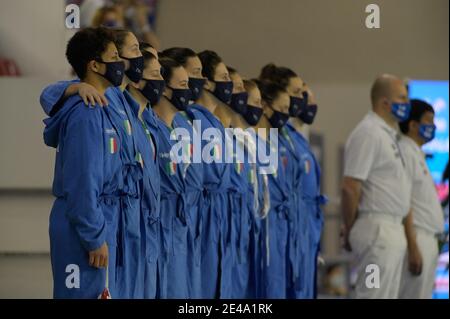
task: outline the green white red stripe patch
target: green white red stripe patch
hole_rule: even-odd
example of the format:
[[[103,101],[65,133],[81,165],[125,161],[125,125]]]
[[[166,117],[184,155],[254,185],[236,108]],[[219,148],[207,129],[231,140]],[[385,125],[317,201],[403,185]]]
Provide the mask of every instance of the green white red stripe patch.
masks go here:
[[[170,162],[166,163],[166,171],[168,175],[174,175],[176,172],[176,163],[174,162]]]
[[[125,129],[128,135],[132,135],[132,130],[131,125],[129,120],[128,119],[124,121],[124,123]]]
[[[117,152],[117,142],[115,138],[114,137],[110,137],[109,142],[109,148],[110,154],[113,154]]]
[[[241,174],[242,170],[243,172],[244,167],[244,163],[236,162],[235,165],[236,172],[239,174]]]

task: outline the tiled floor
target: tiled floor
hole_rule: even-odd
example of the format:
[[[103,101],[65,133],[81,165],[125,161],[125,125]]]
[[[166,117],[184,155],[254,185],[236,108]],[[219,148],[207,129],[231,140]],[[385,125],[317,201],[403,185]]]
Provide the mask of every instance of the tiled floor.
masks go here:
[[[43,298],[52,298],[52,278],[50,260],[49,255],[43,254],[37,255],[0,255],[0,299]]]

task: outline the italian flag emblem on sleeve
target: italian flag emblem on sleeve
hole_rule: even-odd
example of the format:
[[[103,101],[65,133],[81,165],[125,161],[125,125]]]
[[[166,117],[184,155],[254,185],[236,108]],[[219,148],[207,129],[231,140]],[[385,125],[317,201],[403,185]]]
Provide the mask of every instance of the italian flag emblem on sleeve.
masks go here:
[[[166,164],[166,170],[167,174],[172,175],[174,175],[176,172],[176,163],[174,162],[169,162],[167,163]]]
[[[109,142],[109,148],[110,154],[113,154],[117,152],[117,142],[115,138],[114,137],[110,137]]]
[[[132,130],[131,125],[129,120],[128,119],[124,121],[124,123],[125,129],[128,135],[131,135],[132,134]]]

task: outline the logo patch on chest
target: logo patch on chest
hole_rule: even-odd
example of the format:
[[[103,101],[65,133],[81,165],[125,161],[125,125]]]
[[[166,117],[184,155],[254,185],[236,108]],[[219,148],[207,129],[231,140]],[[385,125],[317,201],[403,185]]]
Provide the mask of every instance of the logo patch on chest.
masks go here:
[[[115,154],[117,151],[118,150],[117,141],[115,137],[110,137],[109,140],[109,150],[110,154]]]

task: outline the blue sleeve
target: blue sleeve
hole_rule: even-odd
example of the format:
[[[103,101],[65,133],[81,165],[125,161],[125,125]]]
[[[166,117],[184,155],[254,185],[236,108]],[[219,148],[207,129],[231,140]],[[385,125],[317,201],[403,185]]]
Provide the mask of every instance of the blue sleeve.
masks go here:
[[[62,152],[63,164],[62,170],[63,178],[63,192],[65,196],[67,205],[66,215],[78,234],[84,248],[89,252],[98,248],[106,241],[106,222],[98,199],[102,193],[103,177],[104,147],[101,117],[101,109],[97,108],[76,107],[73,114],[69,117],[66,128]]]
[[[40,103],[44,111],[47,115],[51,116],[57,112],[62,105],[64,94],[68,86],[74,83],[79,83],[79,79],[68,81],[61,81],[48,85],[42,92],[40,96]]]

